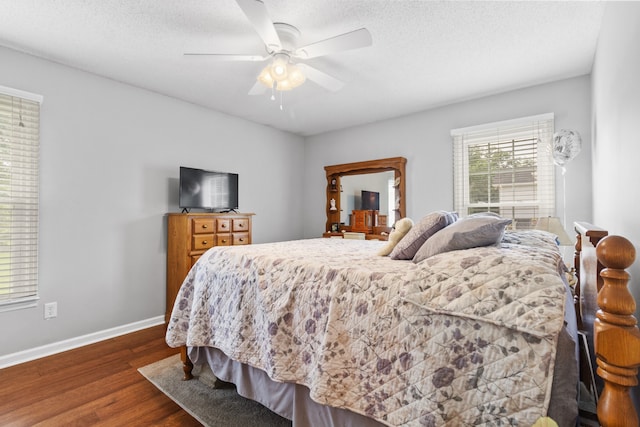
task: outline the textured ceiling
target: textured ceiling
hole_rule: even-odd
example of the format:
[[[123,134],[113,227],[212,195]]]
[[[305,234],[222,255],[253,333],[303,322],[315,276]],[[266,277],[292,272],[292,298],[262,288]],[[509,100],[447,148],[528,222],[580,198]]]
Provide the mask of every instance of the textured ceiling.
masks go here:
[[[399,116],[459,101],[556,80],[590,73],[605,3],[589,1],[567,2],[406,1],[402,0],[263,0],[272,21],[292,24],[301,31],[300,46],[363,27],[369,30],[373,39],[372,46],[308,60],[308,64],[345,82],[344,88],[337,92],[330,92],[309,81],[293,91],[284,93],[283,110],[269,98],[270,92],[257,96],[247,95],[264,63],[254,62],[223,62],[206,57],[183,56],[188,50],[223,53],[264,54],[264,45],[235,0],[0,0],[0,44],[18,50],[263,124],[302,135],[310,135]]]

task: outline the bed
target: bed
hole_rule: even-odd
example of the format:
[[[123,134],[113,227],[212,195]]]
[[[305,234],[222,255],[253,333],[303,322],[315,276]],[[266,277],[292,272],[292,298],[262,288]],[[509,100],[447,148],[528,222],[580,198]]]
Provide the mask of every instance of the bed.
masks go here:
[[[318,239],[210,249],[193,267],[179,292],[167,330],[167,344],[183,349],[186,378],[193,364],[207,364],[219,379],[235,383],[240,394],[258,401],[292,421],[294,426],[501,425],[531,425],[547,414],[563,425],[575,424],[578,408],[578,321],[586,324],[595,317],[587,313],[587,303],[576,320],[573,297],[554,236],[538,230],[506,231],[498,244],[440,253],[417,263],[376,255],[386,242],[338,239]],[[596,332],[587,339],[612,350],[592,352],[599,355],[599,374],[605,378],[604,393],[597,406],[602,421],[624,417],[637,424],[628,390],[635,376],[632,350],[620,359],[614,347],[623,339],[638,343],[631,305],[615,303],[615,314],[597,315]],[[617,282],[633,261],[627,241],[603,240],[611,273]],[[581,249],[592,241],[582,238],[577,256],[580,275],[576,302],[592,297],[591,251]],[[580,234],[586,236],[592,229],[581,224]]]

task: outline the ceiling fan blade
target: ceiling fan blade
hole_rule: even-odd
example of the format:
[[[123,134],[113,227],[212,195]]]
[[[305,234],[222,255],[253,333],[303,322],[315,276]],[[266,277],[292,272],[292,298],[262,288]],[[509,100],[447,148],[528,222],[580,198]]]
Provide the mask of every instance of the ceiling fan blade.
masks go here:
[[[360,48],[372,45],[372,37],[369,31],[365,28],[356,30],[311,44],[297,49],[296,55],[305,58],[312,58],[337,52]]]
[[[236,0],[236,1],[253,26],[254,28],[269,50],[280,50],[281,46],[281,43],[272,21],[269,16],[266,8],[264,4],[261,0]]]
[[[253,86],[248,93],[250,95],[260,95],[264,93],[267,89],[268,88],[261,83],[262,82],[257,81],[256,82]]]
[[[263,61],[269,58],[269,56],[252,55],[232,54],[226,54],[204,53],[184,53],[185,56],[205,56],[210,57],[217,60],[224,61],[249,61],[258,62]]]
[[[344,82],[341,81],[333,77],[306,64],[296,64],[302,71],[308,79],[314,82],[320,86],[330,91],[334,92],[338,91],[344,87]]]

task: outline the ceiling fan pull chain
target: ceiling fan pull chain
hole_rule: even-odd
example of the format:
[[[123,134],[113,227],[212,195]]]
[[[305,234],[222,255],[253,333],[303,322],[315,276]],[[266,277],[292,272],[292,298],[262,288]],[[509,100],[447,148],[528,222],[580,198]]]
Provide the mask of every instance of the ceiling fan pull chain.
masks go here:
[[[275,88],[277,83],[278,82],[274,81],[271,88],[271,98],[269,98],[273,101],[275,101]]]
[[[280,91],[280,110],[283,111],[283,91]]]

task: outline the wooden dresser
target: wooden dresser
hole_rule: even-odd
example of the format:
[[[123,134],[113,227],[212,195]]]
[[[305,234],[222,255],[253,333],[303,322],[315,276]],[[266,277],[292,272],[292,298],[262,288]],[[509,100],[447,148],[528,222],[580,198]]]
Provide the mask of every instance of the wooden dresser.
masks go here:
[[[252,219],[253,213],[224,214],[210,213],[169,213],[168,218],[166,303],[165,321],[168,322],[178,291],[188,272],[202,254],[208,249],[215,246],[241,245],[250,244],[252,239]]]

